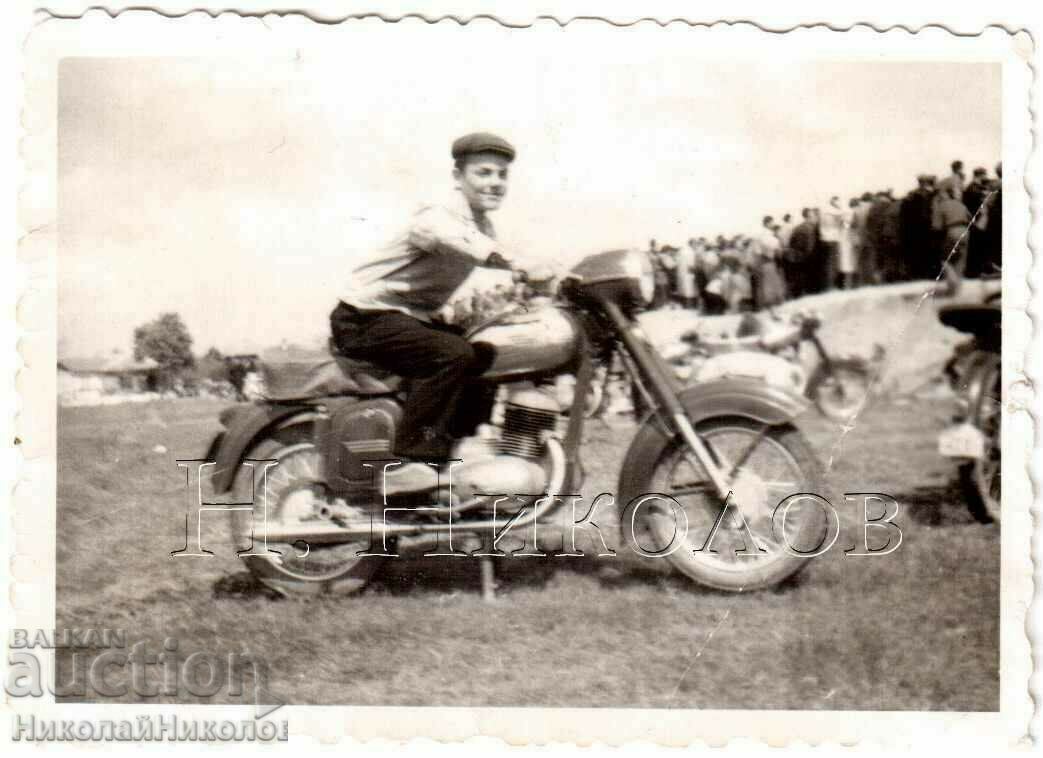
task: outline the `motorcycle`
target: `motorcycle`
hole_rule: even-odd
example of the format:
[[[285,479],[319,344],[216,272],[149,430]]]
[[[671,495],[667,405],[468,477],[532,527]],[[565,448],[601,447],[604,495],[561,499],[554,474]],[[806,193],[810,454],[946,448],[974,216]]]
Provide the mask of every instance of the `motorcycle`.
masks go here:
[[[681,382],[698,383],[730,377],[753,377],[784,386],[806,396],[824,416],[838,422],[847,421],[863,408],[869,396],[876,373],[875,366],[885,357],[884,348],[878,344],[869,359],[857,356],[834,357],[826,350],[817,333],[821,325],[820,317],[807,313],[794,314],[788,327],[767,331],[761,321],[750,318],[745,329],[754,333],[714,340],[693,331],[682,334],[680,343],[665,349],[663,355]],[[625,382],[625,372],[616,369],[601,372],[598,385],[591,393],[587,416],[594,417],[606,412],[610,403],[609,383]],[[799,360],[800,346],[806,342],[812,346],[818,360],[809,375]],[[642,398],[631,392],[633,407],[641,409]],[[782,320],[773,314],[772,321]]]
[[[700,381],[742,370],[742,364],[763,365],[763,370],[777,375],[779,379],[798,386],[824,416],[838,422],[848,421],[864,407],[872,388],[875,365],[884,359],[884,348],[876,344],[873,356],[868,359],[857,356],[830,356],[818,334],[822,321],[816,314],[802,312],[794,315],[787,328],[767,331],[759,320],[749,329],[755,333],[732,339],[710,340],[692,331],[681,338],[691,346],[691,358],[701,364],[692,376]],[[808,377],[799,363],[799,349],[805,342],[812,347],[818,361]],[[765,353],[785,361],[786,366],[755,357],[754,353]]]
[[[808,405],[797,393],[750,378],[719,380],[684,388],[644,334],[635,316],[651,304],[655,279],[646,254],[618,249],[586,257],[563,278],[555,295],[515,308],[471,329],[466,338],[494,350],[493,364],[477,381],[496,397],[487,418],[459,442],[448,482],[433,492],[392,495],[382,491],[380,472],[388,464],[401,414],[402,380],[367,364],[336,355],[306,370],[283,371],[284,389],[254,404],[226,409],[219,417],[225,429],[214,438],[206,459],[215,462],[211,479],[215,493],[234,493],[235,503],[254,503],[254,508],[231,511],[232,531],[246,566],[262,583],[283,593],[353,592],[363,589],[388,555],[435,543],[444,549],[447,539],[489,540],[511,528],[516,535],[531,527],[560,523],[560,510],[575,498],[551,496],[578,492],[583,480],[582,452],[589,388],[595,372],[620,357],[649,407],[624,456],[614,498],[624,535],[646,556],[657,554],[699,584],[737,592],[773,586],[808,565],[798,551],[812,551],[825,540],[827,517],[814,503],[790,508],[775,530],[775,507],[790,494],[822,491],[822,469],[810,446],[792,422]],[[742,550],[750,533],[758,544],[752,551]],[[507,497],[487,493],[541,493]]]
[[[960,479],[969,509],[978,520],[987,523],[1000,520],[1001,502],[1001,352],[1001,303],[998,294],[979,304],[957,304],[939,308],[939,318],[942,323],[961,332],[972,335],[971,339],[957,346],[945,369],[951,386],[957,397],[958,409],[952,424],[939,435],[938,446],[941,455],[958,461]]]

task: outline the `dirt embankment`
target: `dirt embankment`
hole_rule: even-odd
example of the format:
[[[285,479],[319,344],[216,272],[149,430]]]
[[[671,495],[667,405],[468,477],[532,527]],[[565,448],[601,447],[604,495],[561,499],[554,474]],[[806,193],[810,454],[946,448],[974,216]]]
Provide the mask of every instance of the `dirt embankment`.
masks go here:
[[[938,308],[956,302],[981,302],[986,292],[997,289],[998,285],[966,282],[957,297],[923,296],[933,285],[928,282],[908,282],[812,295],[786,303],[775,311],[785,319],[798,311],[811,310],[819,314],[823,323],[820,334],[826,349],[833,355],[856,355],[869,358],[878,344],[887,351],[881,367],[880,386],[884,392],[895,394],[909,393],[930,385],[940,374],[955,345],[967,337],[941,324],[938,319]],[[658,345],[669,345],[685,332],[694,329],[705,335],[717,337],[734,334],[739,316],[704,317],[693,311],[665,309],[645,314],[641,317],[650,338]]]

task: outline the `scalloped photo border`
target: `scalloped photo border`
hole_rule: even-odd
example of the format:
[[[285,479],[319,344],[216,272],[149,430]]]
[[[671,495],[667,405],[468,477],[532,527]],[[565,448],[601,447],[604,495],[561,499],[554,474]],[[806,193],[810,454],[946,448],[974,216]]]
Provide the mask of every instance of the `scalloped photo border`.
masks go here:
[[[776,54],[818,60],[991,61],[1003,66],[1004,259],[1003,383],[1007,396],[1003,432],[1004,521],[1001,536],[1001,656],[1000,709],[998,713],[548,708],[385,708],[284,706],[278,717],[289,720],[291,744],[306,736],[322,741],[425,738],[447,742],[488,735],[512,744],[653,742],[660,745],[721,744],[738,737],[776,745],[795,743],[950,744],[1024,744],[1033,710],[1028,681],[1033,669],[1027,614],[1033,595],[1034,490],[1028,474],[1035,437],[1031,409],[1034,377],[1026,369],[1038,300],[1029,282],[1040,274],[1029,246],[1030,198],[1026,176],[1034,115],[1030,100],[1032,42],[1027,35],[990,27],[977,36],[955,35],[937,26],[914,34],[899,28],[882,31],[862,25],[838,33],[824,25],[771,34],[748,22],[710,24],[647,20],[622,25],[588,17],[564,23],[549,17],[507,26],[490,17],[431,20],[409,15],[393,21],[367,13],[333,24],[290,13],[249,16],[196,12],[174,18],[140,9],[115,15],[96,9],[76,18],[41,18],[25,45],[25,95],[21,151],[27,179],[21,189],[19,262],[24,283],[18,310],[22,368],[16,380],[19,399],[17,430],[22,455],[14,497],[8,627],[52,629],[55,622],[57,148],[57,71],[65,57],[293,57],[303,50],[310,56],[333,56],[351,35],[394,22],[406,48],[414,35],[518,34],[583,37],[608,49],[624,35],[628,43],[664,35],[687,35],[708,59]],[[12,715],[58,718],[73,707],[77,718],[177,713],[185,717],[250,719],[243,706],[56,705],[52,700],[6,701],[5,730],[11,731]]]

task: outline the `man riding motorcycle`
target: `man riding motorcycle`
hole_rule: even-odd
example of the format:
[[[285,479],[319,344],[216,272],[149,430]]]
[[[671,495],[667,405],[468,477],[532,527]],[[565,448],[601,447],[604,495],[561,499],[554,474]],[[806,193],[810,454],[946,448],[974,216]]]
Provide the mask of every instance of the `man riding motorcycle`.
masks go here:
[[[621,461],[615,500],[626,540],[652,538],[678,570],[705,585],[741,592],[778,583],[806,566],[808,550],[824,543],[827,523],[818,507],[798,504],[776,529],[775,506],[795,493],[821,492],[821,466],[794,421],[807,404],[798,394],[755,377],[726,376],[683,388],[642,329],[638,316],[654,303],[654,272],[643,250],[613,249],[584,256],[553,284],[548,271],[528,272],[527,285],[482,267],[504,267],[505,254],[486,216],[503,202],[513,147],[494,135],[476,133],[453,143],[457,202],[422,208],[399,238],[357,268],[331,316],[335,360],[324,360],[301,375],[302,367],[272,370],[267,399],[226,409],[205,458],[213,463],[212,490],[246,504],[263,492],[262,506],[231,510],[232,530],[244,560],[257,579],[281,592],[356,592],[365,586],[391,548],[409,550],[442,535],[494,540],[509,527],[519,531],[558,521],[583,485],[584,426],[593,376],[619,359],[648,406]],[[746,530],[728,528],[733,549],[704,549],[719,529],[721,513],[739,507]],[[773,549],[759,549],[755,561],[744,552],[751,529]],[[555,290],[551,297],[529,297],[541,280]],[[463,458],[451,477],[439,476],[445,463]],[[485,314],[508,295],[503,312]],[[410,381],[404,402],[399,376]],[[474,322],[464,340],[459,325]],[[438,317],[450,312],[454,328]]]
[[[509,257],[498,241],[487,214],[499,208],[506,193],[509,165],[515,158],[515,148],[503,138],[487,133],[471,133],[452,142],[456,195],[450,203],[424,206],[412,217],[405,231],[354,270],[350,281],[330,317],[334,345],[347,358],[363,360],[411,380],[391,455],[403,462],[384,471],[384,493],[389,494],[435,489],[438,485],[438,466],[450,459],[452,440],[461,423],[461,398],[469,378],[481,375],[494,359],[491,347],[466,341],[453,327],[440,321],[437,315],[477,266],[508,267]]]

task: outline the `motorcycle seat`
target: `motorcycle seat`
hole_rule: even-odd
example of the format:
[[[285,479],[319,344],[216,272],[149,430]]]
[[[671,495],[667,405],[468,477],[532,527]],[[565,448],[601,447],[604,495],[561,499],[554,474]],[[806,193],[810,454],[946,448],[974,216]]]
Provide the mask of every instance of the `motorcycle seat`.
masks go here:
[[[270,401],[281,402],[318,399],[324,397],[351,395],[383,395],[396,393],[402,384],[402,378],[367,362],[351,359],[338,354],[332,354],[309,360],[299,360],[276,363],[265,363],[263,367],[265,398]]]
[[[939,309],[939,319],[944,325],[962,332],[978,336],[987,336],[998,335],[1000,330],[1002,313],[1000,304],[956,304],[943,307]]]

